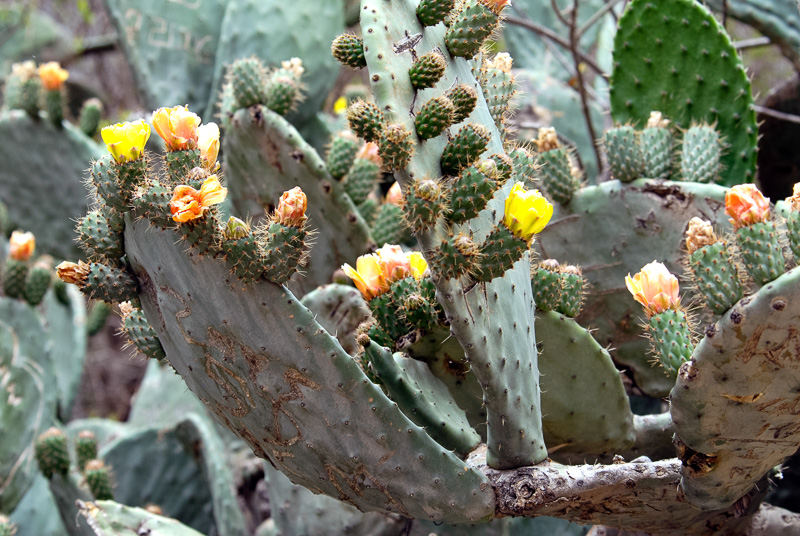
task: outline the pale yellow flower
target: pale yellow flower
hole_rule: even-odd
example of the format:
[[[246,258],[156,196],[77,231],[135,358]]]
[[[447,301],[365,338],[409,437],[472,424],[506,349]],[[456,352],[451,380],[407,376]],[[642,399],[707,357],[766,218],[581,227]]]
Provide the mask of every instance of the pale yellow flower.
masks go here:
[[[227,189],[222,187],[221,183],[216,175],[211,175],[205,181],[199,191],[190,186],[184,185],[176,186],[170,204],[171,213],[174,221],[181,223],[202,217],[205,211],[212,205],[223,202],[227,194]]]
[[[362,294],[364,298],[368,301],[386,291],[382,270],[377,256],[373,254],[368,254],[359,257],[356,262],[356,269],[345,263],[342,268],[346,275],[352,279],[355,285]]]
[[[537,189],[525,190],[523,183],[518,182],[513,186],[505,204],[505,211],[503,222],[514,235],[527,242],[536,234],[542,231],[552,217],[553,207]]]
[[[409,261],[410,266],[411,274],[416,280],[420,280],[422,278],[428,267],[428,263],[420,252],[412,252],[407,254]]]
[[[116,162],[121,164],[127,162],[137,160],[142,156],[145,146],[150,135],[150,126],[142,119],[135,121],[115,124],[104,127],[101,132],[102,139],[113,156]]]
[[[677,310],[680,305],[679,284],[676,276],[670,273],[664,264],[654,261],[643,267],[639,273],[632,277],[628,275],[625,280],[626,285],[636,301],[643,305],[648,317],[670,310]]]
[[[200,117],[183,106],[178,105],[172,108],[160,108],[153,112],[153,127],[165,143],[168,151],[178,151],[194,149],[198,143],[198,128],[200,124]]]
[[[217,161],[220,145],[220,130],[216,123],[211,122],[201,125],[198,129],[198,137],[197,144],[201,152],[204,168],[210,172],[214,172],[218,166]]]

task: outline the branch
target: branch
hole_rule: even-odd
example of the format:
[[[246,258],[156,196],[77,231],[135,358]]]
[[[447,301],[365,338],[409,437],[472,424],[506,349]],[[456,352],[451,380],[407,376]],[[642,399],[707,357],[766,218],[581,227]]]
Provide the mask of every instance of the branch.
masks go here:
[[[591,16],[589,17],[582,27],[578,30],[577,35],[578,39],[581,39],[586,32],[601,18],[618,3],[622,0],[610,0],[605,4]]]
[[[800,116],[786,113],[782,112],[769,108],[759,105],[754,105],[754,108],[757,113],[771,117],[789,122],[800,124]]]

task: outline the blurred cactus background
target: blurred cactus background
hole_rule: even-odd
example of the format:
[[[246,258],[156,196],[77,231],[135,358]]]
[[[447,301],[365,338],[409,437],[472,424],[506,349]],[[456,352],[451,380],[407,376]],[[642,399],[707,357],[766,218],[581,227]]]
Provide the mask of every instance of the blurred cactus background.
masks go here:
[[[6,0],[0,11],[0,536],[181,535],[519,535],[800,534],[800,271],[800,151],[800,10],[792,0]]]

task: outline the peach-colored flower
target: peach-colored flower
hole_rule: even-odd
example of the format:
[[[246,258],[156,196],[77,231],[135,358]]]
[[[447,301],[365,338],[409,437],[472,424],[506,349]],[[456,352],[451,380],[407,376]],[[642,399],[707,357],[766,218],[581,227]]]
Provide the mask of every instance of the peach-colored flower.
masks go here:
[[[757,223],[767,221],[770,216],[770,211],[769,200],[758,190],[754,184],[740,184],[730,188],[726,194],[725,198],[726,214],[731,217],[730,221],[736,229]]]
[[[300,187],[296,187],[283,193],[274,214],[275,221],[287,226],[300,227],[304,224],[307,218],[305,214],[307,207],[307,197]]]
[[[72,262],[64,261],[56,267],[58,277],[66,283],[75,285],[82,288],[85,285],[90,269],[89,265],[80,260],[77,264]]]
[[[179,105],[172,108],[160,108],[153,112],[153,127],[165,143],[168,151],[178,151],[194,149],[198,142],[198,128],[200,124],[200,117],[183,106]]]
[[[50,91],[54,91],[62,89],[64,82],[69,78],[69,72],[61,67],[58,62],[51,62],[45,63],[39,66],[38,73],[42,83],[43,88]]]
[[[220,146],[220,131],[218,126],[215,122],[211,122],[201,125],[198,129],[198,137],[197,144],[201,152],[204,167],[210,172],[214,172],[218,166],[217,159]]]
[[[101,131],[101,136],[104,142],[118,164],[122,164],[126,162],[137,160],[142,156],[145,146],[150,135],[150,126],[142,119],[135,121],[115,124],[104,127]]]
[[[29,260],[33,254],[35,249],[35,236],[30,232],[24,232],[16,230],[11,234],[9,245],[10,245],[9,256],[14,260],[23,262]]]
[[[407,256],[399,245],[392,245],[386,244],[376,252],[384,278],[388,282],[394,282],[405,278],[409,276],[411,272],[410,262]]]
[[[677,277],[670,273],[664,264],[654,261],[643,267],[639,273],[632,277],[628,274],[625,280],[626,285],[636,301],[643,305],[648,317],[671,309],[676,310],[680,305],[679,286]]]
[[[394,183],[387,192],[385,200],[386,203],[402,207],[403,203],[403,195],[402,191],[398,182],[394,182]]]
[[[371,142],[367,142],[360,148],[355,157],[371,161],[379,166],[382,166],[381,159],[379,153],[379,148],[377,143]]]
[[[227,194],[227,189],[222,187],[221,183],[216,175],[211,175],[205,181],[199,191],[190,186],[184,185],[176,186],[170,204],[170,208],[174,221],[181,223],[202,217],[205,211],[212,205],[223,202]]]

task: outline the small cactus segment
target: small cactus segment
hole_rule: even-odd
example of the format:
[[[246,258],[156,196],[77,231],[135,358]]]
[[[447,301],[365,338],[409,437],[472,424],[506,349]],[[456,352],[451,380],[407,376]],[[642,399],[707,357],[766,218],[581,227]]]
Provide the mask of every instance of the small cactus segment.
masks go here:
[[[450,100],[443,96],[439,96],[432,99],[425,103],[417,113],[415,120],[415,129],[420,140],[426,140],[441,135],[452,123],[452,119],[454,112],[454,108]]]
[[[463,234],[447,237],[433,252],[431,256],[433,270],[445,280],[458,279],[479,273],[480,250],[468,235]]]
[[[25,295],[26,283],[30,268],[30,262],[35,250],[35,238],[32,233],[15,230],[9,240],[9,248],[8,257],[5,262],[3,277],[3,286],[4,292],[8,297],[18,299],[23,299]]]
[[[266,76],[266,69],[260,59],[252,57],[236,60],[230,66],[227,75],[227,83],[231,86],[233,99],[236,109],[245,108],[259,104],[266,104],[266,96],[264,83]]]
[[[167,357],[156,334],[141,310],[133,307],[130,302],[125,302],[120,304],[120,312],[122,316],[122,330],[128,338],[129,344],[134,346],[138,350],[148,359],[164,360]]]
[[[726,243],[717,237],[710,222],[695,217],[689,223],[686,242],[688,254],[688,263],[695,284],[703,298],[706,305],[714,314],[721,315],[743,297],[743,289],[738,277],[736,266]]]
[[[664,264],[655,261],[643,267],[633,278],[629,274],[625,279],[626,286],[636,301],[642,305],[649,320],[648,331],[651,337],[655,354],[668,376],[675,378],[681,365],[690,359],[694,348],[688,319],[681,307],[677,277],[670,273]]]
[[[509,112],[511,100],[516,95],[516,84],[512,71],[512,57],[507,53],[499,53],[492,59],[484,59],[479,76],[479,81],[491,115],[501,134],[507,131],[503,126],[506,117]]]
[[[326,157],[326,167],[333,178],[340,179],[346,175],[353,164],[359,149],[359,144],[352,132],[345,130],[334,136]]]
[[[788,207],[788,211],[786,215],[786,225],[790,248],[794,256],[796,262],[800,262],[800,183],[796,183],[793,189],[793,195],[786,199],[786,204]]]
[[[614,68],[611,76],[610,99],[612,119],[617,122],[630,122],[643,125],[652,110],[659,110],[679,128],[688,128],[694,123],[716,124],[716,129],[729,147],[722,159],[725,186],[753,181],[755,171],[758,131],[750,82],[740,58],[724,28],[702,4],[691,0],[655,3],[648,0],[637,0],[630,3],[619,21],[619,27],[614,40]]]
[[[673,137],[669,127],[669,120],[663,118],[661,113],[657,111],[652,111],[646,126],[641,133],[640,138],[642,148],[644,165],[643,172],[643,177],[658,179],[668,179],[672,171]]]
[[[25,283],[24,296],[26,301],[32,306],[36,306],[40,304],[44,298],[47,291],[50,287],[52,280],[52,267],[51,260],[48,256],[44,256],[37,261],[29,270]]]
[[[122,233],[118,231],[112,231],[108,221],[100,209],[90,212],[79,221],[77,230],[81,244],[90,259],[114,263],[124,255]]]
[[[406,233],[406,229],[402,206],[403,202],[403,195],[399,184],[395,182],[388,192],[384,203],[378,207],[374,222],[371,228],[371,233],[376,245],[381,246],[385,244],[394,244],[402,242]]]
[[[65,97],[64,83],[69,76],[68,71],[62,69],[58,62],[48,62],[39,66],[38,72],[41,82],[44,99],[44,108],[48,115],[50,122],[57,128],[62,128],[64,119]]]
[[[41,88],[41,81],[39,77],[35,61],[29,60],[21,63],[16,63],[12,65],[11,72],[7,79],[4,92],[4,104],[7,109],[19,109],[25,111],[32,119],[38,119]]]
[[[446,61],[443,55],[434,51],[421,56],[417,59],[409,70],[409,75],[412,85],[416,90],[420,90],[433,87],[443,77],[446,67]]]
[[[428,231],[434,228],[440,216],[444,213],[446,206],[445,192],[437,181],[429,179],[415,180],[408,189],[404,199],[404,216],[412,230],[416,233]]]
[[[74,263],[66,261],[57,266],[58,277],[66,283],[75,284],[87,296],[93,299],[116,303],[135,299],[138,292],[138,285],[135,279],[126,271],[99,263],[92,263],[88,264],[81,261]]]
[[[296,109],[299,103],[304,100],[303,87],[301,83],[301,78],[305,70],[299,57],[281,62],[281,67],[277,68],[270,72],[266,79],[264,92],[266,97],[265,106],[279,115],[285,116]]]
[[[374,191],[382,176],[380,169],[380,165],[372,160],[365,158],[356,158],[353,163],[343,181],[345,190],[354,203],[360,207],[367,199],[370,193]]]
[[[448,220],[453,223],[463,223],[477,216],[480,211],[484,209],[494,194],[501,185],[496,177],[496,166],[489,165],[489,161],[483,161],[477,165],[466,167],[452,185],[450,192],[450,210],[448,214]]]
[[[486,128],[478,124],[469,124],[462,127],[448,143],[445,147],[441,157],[441,167],[443,173],[451,175],[457,175],[460,171],[476,162],[487,148],[490,140],[490,133]]]
[[[721,170],[721,144],[719,135],[713,127],[708,125],[694,125],[684,132],[681,154],[681,175],[683,180],[691,182],[712,183],[716,182]]]
[[[381,138],[384,131],[387,125],[386,119],[383,113],[376,105],[363,100],[359,100],[352,104],[348,109],[347,116],[349,127],[358,136],[368,142],[378,142]]]
[[[89,430],[83,430],[79,432],[74,444],[77,457],[77,464],[80,471],[83,472],[88,462],[97,458],[98,456],[98,448],[97,439],[94,433]]]
[[[351,34],[342,34],[333,41],[331,48],[332,56],[341,64],[356,69],[366,67],[366,59],[364,53],[364,44],[362,39],[355,35]]]
[[[84,475],[89,488],[96,500],[113,500],[114,497],[110,471],[101,460],[94,459],[87,462],[84,468]]]
[[[433,26],[444,21],[453,9],[455,5],[455,0],[422,0],[417,7],[416,12],[419,19],[423,26]]]
[[[448,98],[453,103],[454,109],[454,114],[452,120],[453,124],[457,124],[467,119],[477,105],[477,93],[470,85],[462,84],[452,88],[445,92],[444,96]]]
[[[409,162],[415,150],[415,142],[410,132],[403,126],[399,124],[393,124],[386,127],[382,133],[378,142],[380,159],[386,171],[396,171],[405,169]]]
[[[449,26],[445,35],[445,43],[451,55],[471,59],[479,52],[484,42],[499,26],[501,12],[508,0],[464,0],[457,5],[455,11],[449,20]]]
[[[433,376],[425,363],[398,354],[392,355],[391,351],[371,341],[365,351],[374,372],[380,381],[386,388],[389,396],[414,423],[424,428],[431,437],[445,448],[453,451],[459,456],[464,457],[480,443],[480,437],[469,424],[465,413],[455,402],[444,383]]]
[[[79,122],[78,122],[80,130],[89,137],[94,137],[98,130],[103,111],[103,106],[101,101],[96,98],[90,98],[83,103],[79,116]]]
[[[531,188],[538,175],[537,170],[536,160],[529,150],[523,147],[519,146],[510,151],[508,154],[512,161],[512,175],[511,179],[515,182],[523,182],[527,187]]]
[[[93,162],[91,168],[91,184],[107,206],[114,210],[123,212],[129,209],[126,201],[122,196],[117,180],[117,172],[112,154],[106,154]]]
[[[753,184],[742,184],[733,187],[727,192],[725,198],[726,214],[730,216],[735,230],[737,243],[744,266],[757,285],[767,284],[785,272],[785,262],[777,231],[774,223],[771,219],[771,212],[769,202]]]
[[[535,142],[538,150],[537,159],[540,166],[537,171],[542,180],[544,188],[552,200],[562,205],[569,203],[574,193],[580,186],[580,182],[573,174],[573,168],[568,149],[560,145],[554,128],[543,128],[539,130],[538,138]]]
[[[289,191],[284,192],[269,222],[259,233],[257,240],[263,244],[264,254],[264,276],[269,280],[277,284],[282,284],[288,281],[305,261],[308,254],[306,239],[308,234],[307,225],[308,218],[305,213],[307,208],[307,197],[298,186]]]
[[[623,182],[630,182],[640,177],[644,166],[642,146],[638,134],[632,126],[618,126],[608,130],[604,134],[603,142],[613,178],[617,179]]]
[[[555,310],[560,304],[561,285],[560,270],[560,265],[556,259],[546,259],[531,269],[531,280],[534,300],[537,309],[543,311],[548,311]]]
[[[569,317],[574,318],[579,314],[583,304],[585,280],[579,267],[570,265],[560,267],[560,293],[556,307],[556,311]]]
[[[236,217],[230,217],[224,229],[222,247],[225,257],[235,275],[243,282],[247,283],[255,281],[261,278],[264,268],[263,252],[255,236],[251,231],[250,225]]]
[[[49,479],[55,474],[59,474],[65,476],[69,473],[70,461],[66,435],[62,431],[57,428],[50,428],[38,437],[35,444],[35,456],[40,470],[45,477]]]

